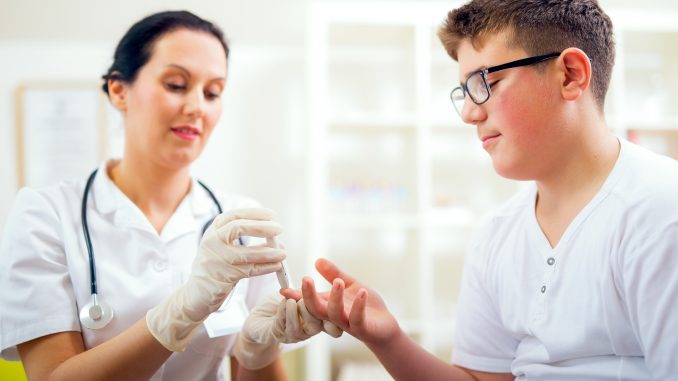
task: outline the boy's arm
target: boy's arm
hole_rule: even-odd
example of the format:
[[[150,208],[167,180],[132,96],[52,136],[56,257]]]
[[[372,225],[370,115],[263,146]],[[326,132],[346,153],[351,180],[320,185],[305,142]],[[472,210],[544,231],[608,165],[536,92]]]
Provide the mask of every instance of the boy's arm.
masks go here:
[[[320,319],[328,320],[365,343],[393,377],[397,380],[438,380],[443,379],[463,381],[496,381],[511,380],[515,378],[509,373],[491,373],[471,371],[440,360],[420,347],[403,332],[379,295],[366,287],[349,275],[343,272],[329,261],[322,259],[316,263],[317,269],[324,278],[333,283],[331,291],[326,294],[317,294],[311,278],[304,278],[302,282],[302,292],[284,289],[283,294],[288,297],[297,299],[303,297],[309,312]],[[350,310],[344,307],[350,304]]]
[[[509,373],[493,373],[473,371],[441,360],[422,348],[403,332],[399,331],[393,338],[389,345],[377,346],[367,345],[393,377],[397,380],[438,380],[442,379],[456,381],[468,380],[487,381],[514,381],[514,376]]]

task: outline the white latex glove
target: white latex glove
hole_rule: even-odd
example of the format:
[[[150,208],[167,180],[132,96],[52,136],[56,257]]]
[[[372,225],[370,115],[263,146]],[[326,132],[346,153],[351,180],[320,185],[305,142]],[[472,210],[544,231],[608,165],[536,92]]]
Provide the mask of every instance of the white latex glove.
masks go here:
[[[273,211],[262,208],[230,210],[217,216],[206,232],[202,239],[187,282],[160,304],[147,312],[146,321],[150,332],[163,346],[172,351],[183,351],[190,340],[194,331],[210,314],[218,309],[240,279],[275,272],[282,268],[281,262],[285,257],[284,250],[267,247],[263,245],[253,246],[242,246],[237,243],[240,236],[248,236],[271,238],[281,233],[282,229],[278,223],[271,221]]]
[[[296,301],[292,299],[283,299],[281,295],[273,294],[265,299],[264,303],[255,308],[248,317],[239,336],[232,353],[237,359],[240,365],[248,369],[260,369],[272,363],[280,352],[279,343],[296,343],[310,338],[323,330],[323,322],[309,313],[304,304],[303,299]],[[330,322],[326,322],[333,335],[340,335],[343,331]]]

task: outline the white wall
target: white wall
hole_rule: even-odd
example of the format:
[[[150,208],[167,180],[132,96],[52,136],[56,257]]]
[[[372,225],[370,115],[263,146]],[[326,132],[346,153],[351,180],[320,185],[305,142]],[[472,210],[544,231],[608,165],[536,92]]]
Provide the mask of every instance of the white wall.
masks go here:
[[[157,11],[166,10],[185,9],[193,12],[220,25],[232,41],[244,44],[253,44],[288,45],[302,42],[305,29],[305,16],[307,0],[246,0],[117,0],[113,2],[82,0],[64,0],[54,1],[32,0],[0,0],[0,39],[31,39],[97,41],[117,41],[131,24],[146,15]]]
[[[62,42],[26,41],[0,41],[1,72],[6,74],[0,77],[0,132],[3,137],[0,141],[0,226],[4,226],[6,216],[17,188],[16,157],[16,139],[15,135],[16,117],[15,100],[16,90],[21,82],[38,79],[45,80],[94,80],[99,77],[106,67],[111,44],[106,44]]]

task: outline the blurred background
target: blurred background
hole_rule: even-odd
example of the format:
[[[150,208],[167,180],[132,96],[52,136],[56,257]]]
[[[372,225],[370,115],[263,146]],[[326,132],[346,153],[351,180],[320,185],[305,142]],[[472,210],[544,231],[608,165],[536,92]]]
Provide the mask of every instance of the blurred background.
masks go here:
[[[3,227],[19,186],[39,186],[70,178],[84,178],[103,158],[121,156],[123,135],[120,119],[101,94],[99,78],[109,66],[115,45],[132,23],[149,13],[170,9],[187,9],[222,26],[231,44],[231,56],[223,117],[202,157],[194,164],[193,173],[219,190],[250,195],[274,210],[286,230],[281,238],[287,246],[293,282],[298,285],[302,275],[313,274],[313,261],[327,256],[380,292],[407,332],[429,350],[447,361],[453,349],[455,307],[465,248],[483,218],[524,184],[497,177],[471,126],[464,126],[455,114],[447,94],[459,82],[456,64],[446,55],[434,33],[449,11],[462,3],[454,1],[354,1],[268,0],[235,1],[173,0],[97,2],[82,0],[0,0],[0,149],[0,231]],[[618,57],[606,106],[608,124],[617,134],[666,155],[678,157],[678,98],[669,96],[678,86],[678,3],[668,0],[600,0],[615,24]],[[307,347],[284,355],[291,380],[389,380],[372,355],[346,334],[339,341],[316,336]],[[0,380],[23,379],[20,364],[0,362]],[[39,131],[44,125],[73,130],[64,135],[76,140],[44,141],[55,136],[54,129]]]

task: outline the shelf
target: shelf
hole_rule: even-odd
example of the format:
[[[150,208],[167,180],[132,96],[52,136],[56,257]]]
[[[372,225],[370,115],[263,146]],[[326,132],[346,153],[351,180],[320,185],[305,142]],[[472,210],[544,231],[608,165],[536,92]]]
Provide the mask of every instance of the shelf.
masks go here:
[[[433,298],[436,302],[431,312],[434,317],[455,317],[457,309],[457,300],[461,287],[461,282],[464,265],[464,259],[463,252],[458,252],[459,255],[441,256],[434,257],[432,278],[433,284]]]
[[[331,47],[329,54],[329,58],[332,64],[338,64],[363,65],[367,64],[374,65],[391,64],[394,62],[406,62],[412,59],[411,51],[396,47],[373,46],[345,47],[340,46],[338,47]]]
[[[366,380],[375,381],[391,381],[393,379],[385,368],[377,361],[352,361],[348,360],[341,363],[337,376],[336,381],[362,381]]]
[[[495,173],[492,160],[480,143],[475,126],[465,124],[455,111],[448,94],[459,84],[459,65],[448,56],[435,34],[448,11],[460,4],[381,2],[349,2],[313,3],[312,43],[319,56],[310,57],[309,107],[312,120],[310,160],[314,163],[310,189],[311,208],[328,214],[319,218],[308,252],[322,254],[381,294],[407,334],[447,362],[452,350],[458,296],[466,252],[486,219],[513,195],[532,183],[507,180]],[[667,90],[678,88],[678,22],[678,12],[610,12],[615,26],[618,55],[606,101],[605,116],[610,130],[658,153],[678,158],[678,99]],[[327,346],[325,361],[317,353],[308,356],[312,364],[324,364],[307,373],[308,379],[326,381],[337,375],[342,364],[377,361],[365,347],[351,338]]]
[[[389,25],[372,25],[359,23],[334,23],[329,25],[328,36],[328,44],[329,114],[338,119],[344,119],[344,115],[358,113],[364,115],[390,115],[413,114],[416,107],[414,67],[415,63],[414,44],[414,28],[409,26]],[[367,87],[370,91],[364,91]]]
[[[678,115],[673,117],[665,117],[640,119],[634,118],[628,119],[623,122],[627,129],[640,130],[655,130],[674,131],[678,131]]]
[[[404,319],[398,322],[402,330],[408,335],[419,334],[425,329],[426,325],[425,323],[419,320],[408,319]]]
[[[392,129],[399,129],[403,128],[407,129],[417,127],[417,119],[415,114],[391,114],[351,113],[342,113],[342,114],[331,117],[329,121],[330,127],[334,129],[349,128],[357,128]]]
[[[435,28],[430,35],[430,46],[431,56],[429,104],[430,115],[430,119],[433,125],[459,127],[465,127],[464,123],[456,112],[450,98],[450,91],[460,85],[458,64],[449,57],[435,34]]]
[[[443,319],[435,319],[431,321],[425,323],[425,332],[436,332],[442,335],[453,334],[455,330],[456,318],[453,314]]]
[[[462,263],[465,255],[470,245],[478,230],[478,220],[473,223],[463,226],[454,226],[439,224],[429,226],[426,231],[427,249],[433,265],[437,263],[456,264]]]
[[[354,22],[343,22],[329,23],[328,47],[335,49],[339,48],[350,51],[356,51],[364,53],[368,50],[379,49],[393,51],[413,51],[415,42],[415,30],[413,26],[404,24],[396,25],[378,24],[360,21]]]
[[[461,206],[456,207],[440,208],[432,209],[428,214],[423,217],[430,222],[431,226],[438,227],[470,227],[475,226],[478,218],[476,214],[469,208]]]
[[[329,68],[331,77],[329,81],[329,95],[328,110],[330,115],[341,115],[347,113],[357,112],[363,114],[376,114],[380,115],[408,113],[413,114],[416,108],[415,89],[415,79],[413,75],[408,77],[406,73],[413,71],[410,65],[351,65],[332,63]],[[365,87],[373,89],[378,93],[365,91]]]
[[[642,5],[625,9],[621,8],[617,9],[607,7],[607,12],[613,21],[615,28],[615,34],[626,32],[630,32],[634,33],[651,31],[672,32],[678,31],[678,25],[676,21],[677,14],[676,10],[668,9],[661,9],[666,7],[659,6],[654,9],[648,9],[645,4]]]
[[[654,152],[671,157],[678,160],[678,129],[671,130],[659,129],[652,130],[648,129],[630,129],[627,133],[627,139],[632,142],[649,149]]]
[[[431,132],[432,138],[430,144],[430,154],[434,164],[465,165],[476,163],[484,166],[493,173],[490,157],[482,147],[482,143],[479,139],[475,128],[466,127],[462,128],[436,129]]]
[[[437,115],[430,119],[429,118],[429,123],[434,131],[446,131],[450,130],[453,131],[457,130],[468,131],[476,132],[476,126],[464,123],[460,117],[453,108],[451,102],[449,105],[450,109],[441,116]]]
[[[625,85],[623,114],[626,119],[641,119],[647,123],[654,123],[666,120],[673,120],[678,119],[678,99],[672,95],[671,89],[678,89],[678,74],[675,69],[678,65],[678,56],[675,48],[678,43],[678,31],[638,31],[634,32],[624,31],[623,36],[624,43],[623,58],[625,69],[623,76]]]
[[[384,159],[398,163],[402,160],[413,159],[416,154],[416,130],[412,128],[401,128],[402,124],[392,125],[380,124],[380,128],[367,128],[362,124],[344,124],[340,127],[335,125],[327,131],[327,139],[329,159],[346,158],[354,162],[370,160],[380,160]],[[380,118],[376,118],[371,121],[378,124],[385,121]]]
[[[400,321],[412,321],[420,318],[420,302],[418,285],[421,279],[419,269],[421,265],[417,253],[415,235],[399,235],[395,232],[389,236],[395,243],[402,239],[406,242],[405,247],[394,247],[395,252],[389,252],[388,248],[375,248],[372,243],[363,241],[362,251],[354,251],[345,247],[334,249],[328,254],[328,259],[337,264],[343,271],[361,281],[379,294],[393,315]],[[333,240],[339,245],[347,246],[347,244],[336,242],[342,239],[351,238],[344,235],[334,235]],[[362,243],[357,241],[356,245]]]
[[[389,229],[416,229],[420,227],[418,215],[414,214],[404,214],[400,213],[388,214],[371,214],[366,213],[362,214],[356,214],[334,215],[329,218],[328,223],[332,228],[341,229],[357,229],[366,230]]]
[[[407,320],[399,321],[399,325],[404,332],[409,335],[417,334],[418,335],[428,333],[434,333],[442,335],[451,334],[454,332],[454,327],[455,321],[454,317],[451,317],[445,320],[439,319],[429,321],[417,320]]]

